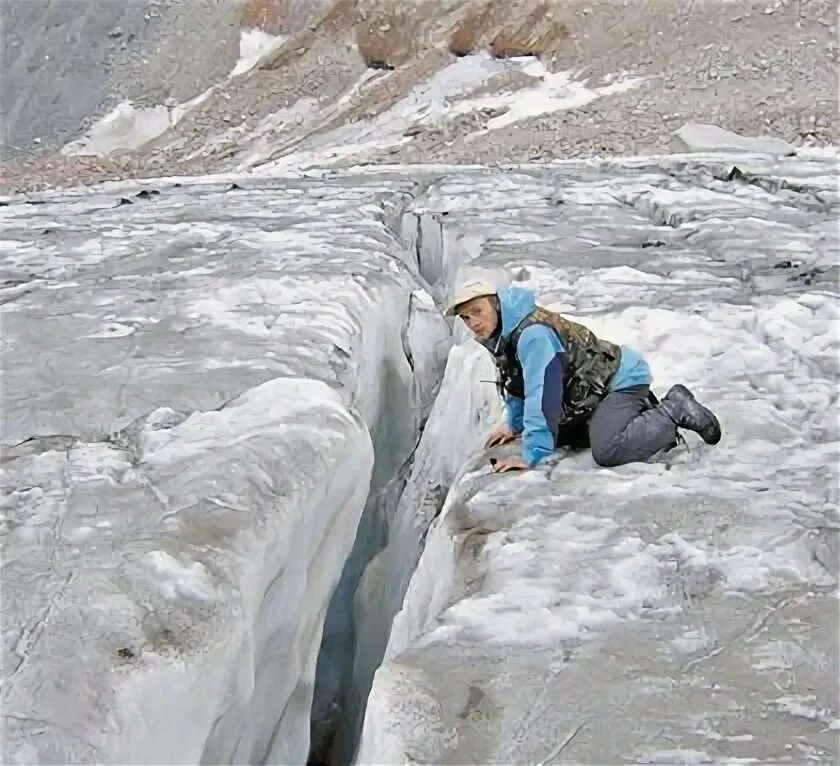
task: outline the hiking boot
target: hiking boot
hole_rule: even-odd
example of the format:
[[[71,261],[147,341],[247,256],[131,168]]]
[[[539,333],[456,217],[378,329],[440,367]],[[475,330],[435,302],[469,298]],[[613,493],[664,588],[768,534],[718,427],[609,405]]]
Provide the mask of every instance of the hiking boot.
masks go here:
[[[718,419],[710,410],[699,403],[684,385],[678,384],[672,387],[660,402],[660,408],[665,411],[678,427],[693,431],[699,434],[707,444],[717,444],[721,438],[721,429]]]

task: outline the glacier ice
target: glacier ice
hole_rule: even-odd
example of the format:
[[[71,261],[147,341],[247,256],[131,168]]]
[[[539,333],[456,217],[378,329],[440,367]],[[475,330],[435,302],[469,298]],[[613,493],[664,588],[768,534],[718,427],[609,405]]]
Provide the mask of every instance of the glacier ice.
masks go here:
[[[307,705],[320,626],[318,610],[336,581],[339,569],[323,562],[348,551],[366,495],[374,452],[363,422],[325,381],[279,378],[256,386],[219,409],[184,413],[157,410],[136,422],[132,438],[84,442],[65,435],[62,445],[24,442],[30,453],[15,458],[15,447],[6,450],[8,495],[4,504],[4,625],[7,677],[3,687],[8,743],[23,741],[33,748],[34,762],[192,763],[264,756],[274,729],[296,715],[308,719]],[[280,758],[299,759],[307,744],[298,737],[281,741]],[[273,710],[267,697],[289,702]],[[310,434],[317,421],[318,439]]]
[[[409,208],[416,215],[441,222],[442,272],[494,271],[536,290],[544,304],[577,318],[605,337],[631,343],[649,358],[660,395],[674,382],[686,382],[721,416],[725,438],[713,449],[688,433],[686,446],[656,461],[600,470],[587,452],[561,451],[539,469],[522,474],[492,475],[479,441],[488,428],[487,417],[476,417],[445,462],[461,467],[427,536],[368,701],[357,763],[615,763],[628,758],[640,763],[833,762],[837,759],[837,528],[838,427],[835,417],[838,389],[836,167],[808,160],[777,161],[754,156],[732,158],[666,158],[610,163],[614,173],[605,177],[602,163],[567,163],[555,169],[526,169],[468,179],[450,173],[436,180]],[[460,415],[469,397],[483,398],[482,380],[492,368],[486,353],[462,333],[452,350],[435,409]],[[458,246],[466,236],[479,248]],[[505,455],[517,445],[490,451]]]
[[[5,757],[6,762],[304,763],[313,737],[335,762],[382,763],[613,761],[629,754],[640,762],[828,759],[836,738],[836,505],[837,423],[824,415],[836,406],[837,166],[828,159],[701,153],[498,168],[429,166],[314,172],[307,178],[236,175],[105,184],[93,191],[64,192],[0,207],[3,284],[3,598]],[[477,268],[535,288],[542,301],[647,354],[660,391],[680,379],[714,407],[724,423],[724,440],[714,449],[693,441],[663,461],[599,470],[587,454],[561,452],[536,472],[494,476],[482,440],[501,415],[490,358],[437,311],[458,276]]]
[[[408,461],[437,386],[434,378],[448,349],[449,330],[412,268],[412,259],[392,229],[411,183],[346,186],[326,183],[262,182],[249,189],[199,181],[110,187],[107,192],[50,194],[36,206],[23,201],[3,208],[4,289],[3,545],[6,762],[237,763],[306,761],[316,665],[327,608],[354,544],[370,492],[396,463]]]

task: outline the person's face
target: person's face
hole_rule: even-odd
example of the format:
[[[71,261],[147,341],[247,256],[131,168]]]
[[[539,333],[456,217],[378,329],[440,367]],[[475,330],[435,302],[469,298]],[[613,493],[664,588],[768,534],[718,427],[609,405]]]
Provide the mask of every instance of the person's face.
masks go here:
[[[471,300],[458,307],[457,314],[473,333],[482,340],[486,340],[492,337],[497,329],[498,317],[494,298],[482,296]]]

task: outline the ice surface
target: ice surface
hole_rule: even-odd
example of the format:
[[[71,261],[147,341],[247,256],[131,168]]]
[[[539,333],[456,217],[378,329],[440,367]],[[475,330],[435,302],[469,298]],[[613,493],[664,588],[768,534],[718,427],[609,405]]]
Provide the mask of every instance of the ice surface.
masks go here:
[[[343,704],[342,748],[354,745],[353,715],[365,715],[359,763],[674,762],[836,761],[836,543],[837,389],[837,159],[695,154],[492,169],[436,166],[310,172],[312,178],[235,176],[154,181],[5,202],[2,220],[3,392],[4,699],[6,762],[302,763],[308,750],[312,701]],[[647,354],[660,392],[682,380],[721,415],[725,439],[712,449],[695,438],[665,461],[599,470],[587,454],[559,454],[543,468],[523,475],[491,476],[482,438],[501,416],[489,357],[455,326],[455,347],[435,305],[445,300],[457,275],[483,270],[536,288],[542,301]],[[335,616],[337,655],[318,655],[328,610]],[[334,599],[350,573],[352,603]],[[383,652],[365,713],[367,686]]]
[[[134,440],[82,444],[65,435],[62,447],[32,441],[7,450],[4,559],[5,710],[10,762],[29,762],[20,746],[33,747],[37,762],[197,763],[200,759],[259,758],[272,749],[271,735],[307,720],[306,693],[311,687],[323,605],[340,572],[332,560],[347,553],[366,497],[373,453],[363,421],[349,413],[339,394],[322,381],[279,378],[255,387],[218,410],[198,411],[167,422],[139,422]],[[299,759],[306,750],[306,738],[288,736],[277,742],[275,757]],[[268,698],[289,703],[265,711]],[[311,434],[312,422],[320,424],[317,440]]]
[[[725,436],[715,448],[686,432],[687,445],[658,461],[600,470],[587,452],[560,452],[545,466],[524,474],[492,475],[479,441],[489,428],[485,378],[492,368],[485,352],[463,336],[452,350],[435,411],[451,414],[458,440],[442,440],[441,461],[462,466],[431,529],[371,691],[357,763],[612,763],[718,763],[837,762],[837,741],[837,551],[838,379],[836,202],[836,164],[821,161],[709,156],[694,162],[684,158],[579,163],[469,178],[448,173],[437,179],[409,211],[440,226],[433,253],[446,273],[492,272],[536,289],[543,303],[584,321],[608,338],[632,344],[650,360],[659,394],[682,381],[719,414]]]
[[[0,210],[4,248],[3,311],[3,595],[5,762],[215,763],[305,762],[317,658],[326,609],[353,545],[376,465],[374,449],[382,422],[403,435],[384,452],[390,461],[407,462],[434,386],[434,358],[445,355],[448,331],[412,268],[413,258],[393,232],[412,182],[345,185],[240,181],[242,188],[208,182],[111,185],[108,192],[48,195],[37,204],[18,201]]]

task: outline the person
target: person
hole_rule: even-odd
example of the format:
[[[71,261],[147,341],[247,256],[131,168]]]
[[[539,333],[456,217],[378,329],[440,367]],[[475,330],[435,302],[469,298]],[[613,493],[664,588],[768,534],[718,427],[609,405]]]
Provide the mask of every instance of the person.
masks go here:
[[[597,337],[590,329],[537,305],[534,292],[517,285],[496,290],[491,282],[475,278],[459,285],[445,313],[459,316],[476,338],[493,356],[497,366],[499,388],[506,403],[506,420],[487,437],[486,448],[522,439],[521,454],[495,461],[495,472],[532,469],[560,446],[589,447],[596,463],[606,468],[646,460],[659,452],[673,448],[680,442],[679,428],[697,432],[707,444],[719,443],[722,428],[714,413],[698,402],[686,386],[676,383],[659,402],[651,390],[652,373],[645,359],[630,346],[615,344]]]

